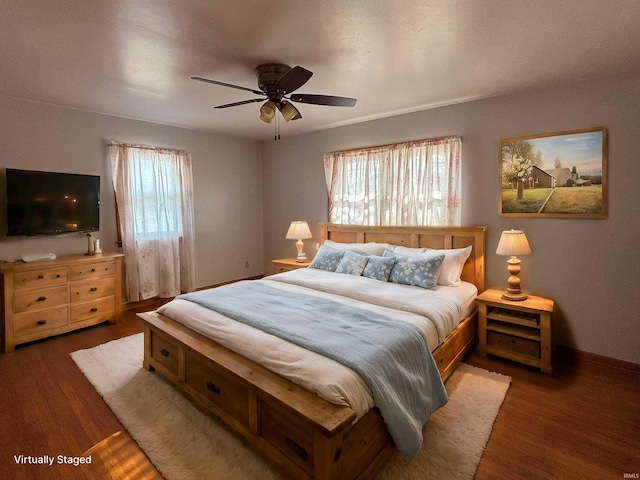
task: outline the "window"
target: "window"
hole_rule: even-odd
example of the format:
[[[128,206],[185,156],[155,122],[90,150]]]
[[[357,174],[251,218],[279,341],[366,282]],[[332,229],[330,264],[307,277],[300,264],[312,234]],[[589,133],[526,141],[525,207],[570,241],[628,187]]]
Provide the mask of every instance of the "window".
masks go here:
[[[133,302],[156,296],[168,298],[185,291],[195,291],[194,234],[191,159],[187,152],[111,143],[110,152],[113,182],[118,212],[120,235],[125,256],[127,297]]]
[[[456,136],[362,149],[328,153],[323,157],[329,200],[329,222],[357,225],[393,225],[398,226],[457,225],[461,224],[461,202],[460,193],[461,171],[461,138]]]

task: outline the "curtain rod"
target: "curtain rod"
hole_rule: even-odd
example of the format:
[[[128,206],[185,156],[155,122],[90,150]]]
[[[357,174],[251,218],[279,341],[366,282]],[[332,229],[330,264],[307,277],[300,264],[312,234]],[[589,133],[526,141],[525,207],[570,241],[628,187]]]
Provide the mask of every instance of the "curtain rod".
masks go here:
[[[438,137],[429,139],[413,140],[401,142],[384,144],[379,145],[362,147],[352,148],[341,150],[329,152],[326,155],[342,153],[350,152],[354,151],[367,150],[388,147],[406,144],[416,143],[421,142],[433,142],[445,140],[455,138],[462,138],[458,135],[450,135],[448,136]]]
[[[163,152],[171,152],[179,154],[187,154],[188,152],[180,150],[173,149],[167,148],[157,147],[146,145],[140,145],[121,143],[113,141],[108,143],[108,146],[124,147],[141,149],[145,150],[149,150]]]

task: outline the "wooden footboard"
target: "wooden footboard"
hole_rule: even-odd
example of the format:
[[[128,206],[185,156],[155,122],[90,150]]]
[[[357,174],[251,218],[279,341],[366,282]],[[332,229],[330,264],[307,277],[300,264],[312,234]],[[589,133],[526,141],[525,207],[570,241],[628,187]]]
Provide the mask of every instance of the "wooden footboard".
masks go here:
[[[335,405],[296,385],[278,375],[172,320],[155,312],[139,313],[144,322],[144,368],[160,373],[191,399],[200,408],[218,419],[243,437],[269,461],[278,467],[286,476],[294,479],[349,480],[373,478],[395,447],[378,409],[374,408],[354,425],[355,412],[348,407]],[[444,344],[433,352],[443,380],[449,376],[457,364],[477,342],[477,311],[457,327]]]

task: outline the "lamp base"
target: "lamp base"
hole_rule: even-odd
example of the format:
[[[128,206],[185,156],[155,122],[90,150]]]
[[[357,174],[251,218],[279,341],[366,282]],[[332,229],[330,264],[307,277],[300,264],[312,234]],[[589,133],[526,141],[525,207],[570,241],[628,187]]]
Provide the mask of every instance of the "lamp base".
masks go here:
[[[298,254],[296,258],[296,262],[305,262],[308,260],[305,253],[300,253],[302,254]]]
[[[525,294],[520,290],[514,290],[508,289],[502,294],[501,298],[506,300],[513,301],[522,301],[527,299],[527,295]]]

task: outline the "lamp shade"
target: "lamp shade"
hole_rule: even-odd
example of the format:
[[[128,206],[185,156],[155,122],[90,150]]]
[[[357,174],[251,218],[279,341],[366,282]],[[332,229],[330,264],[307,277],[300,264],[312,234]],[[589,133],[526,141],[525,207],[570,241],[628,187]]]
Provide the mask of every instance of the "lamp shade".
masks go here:
[[[276,106],[274,102],[268,101],[261,106],[260,111],[260,118],[263,122],[271,124],[276,112]]]
[[[531,250],[527,238],[523,231],[514,229],[507,231],[503,231],[495,254],[501,255],[518,256],[531,254]]]
[[[289,102],[285,101],[281,101],[278,105],[278,109],[280,110],[282,115],[286,122],[297,119],[302,118],[300,113],[295,106],[294,106]]]
[[[312,238],[311,232],[308,225],[306,221],[293,221],[290,226],[286,235],[286,239],[294,239],[296,240]]]

